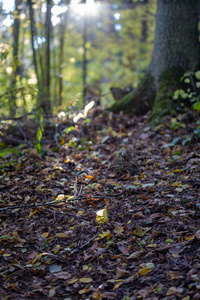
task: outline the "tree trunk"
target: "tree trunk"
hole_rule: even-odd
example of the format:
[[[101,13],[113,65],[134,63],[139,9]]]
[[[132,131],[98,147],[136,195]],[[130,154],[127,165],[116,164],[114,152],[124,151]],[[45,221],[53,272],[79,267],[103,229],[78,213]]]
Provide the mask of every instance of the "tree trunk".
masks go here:
[[[184,72],[189,70],[193,70],[198,66],[200,54],[198,35],[198,15],[197,10],[198,0],[173,0],[169,1],[163,0],[159,0],[157,9],[156,28],[154,46],[150,68],[151,71],[156,81],[157,88],[159,86],[158,82],[160,77],[164,71],[172,67],[176,67],[177,66],[182,68]]]
[[[51,113],[50,91],[50,52],[51,30],[52,23],[51,22],[51,0],[47,0],[46,22],[46,37],[45,35],[46,41],[46,73],[45,80],[45,96],[42,100],[41,106],[46,113]]]
[[[62,105],[63,93],[63,72],[64,54],[65,36],[66,29],[67,25],[67,20],[68,12],[65,12],[62,16],[61,14],[60,29],[60,49],[59,66],[59,98],[58,105],[60,106]]]
[[[198,0],[158,0],[154,46],[151,61],[143,81],[139,84],[135,91],[132,92],[118,102],[113,104],[108,110],[115,112],[123,111],[139,115],[146,113],[148,110],[153,108],[153,119],[160,118],[162,114],[166,114],[174,112],[175,108],[172,98],[174,91],[181,86],[180,79],[183,73],[197,69],[200,62],[200,46],[198,38]]]
[[[83,50],[84,48],[83,55],[83,68],[82,72],[83,72],[82,76],[83,84],[83,105],[84,107],[87,103],[86,102],[87,84],[86,80],[87,74],[87,48],[86,46],[88,37],[87,36],[87,32],[88,26],[87,21],[87,17],[85,14],[84,18],[83,33]]]
[[[21,0],[15,0],[15,8],[16,14],[15,12],[15,17],[13,25],[13,62],[14,68],[12,76],[12,88],[14,89],[16,88],[17,76],[20,75],[19,60],[18,54],[19,50],[19,40],[20,20],[20,9],[19,9],[21,2]],[[13,94],[11,94],[10,105],[10,116],[13,117],[14,117],[16,112],[17,106],[16,101],[16,97],[15,93]]]

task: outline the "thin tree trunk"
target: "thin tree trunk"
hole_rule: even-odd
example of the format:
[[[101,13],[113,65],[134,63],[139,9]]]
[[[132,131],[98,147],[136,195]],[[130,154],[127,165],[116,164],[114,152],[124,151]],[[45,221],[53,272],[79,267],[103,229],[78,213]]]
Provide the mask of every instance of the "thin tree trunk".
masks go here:
[[[33,58],[35,70],[37,81],[38,87],[40,91],[40,78],[38,69],[36,53],[35,48],[34,40],[36,36],[35,27],[34,11],[33,6],[32,0],[28,0],[29,12],[30,19],[31,37],[31,42],[33,54]]]
[[[148,0],[145,0],[143,3],[143,5],[146,5],[144,11],[142,18],[141,25],[141,42],[146,43],[147,39],[148,26],[147,25],[147,8]]]
[[[19,39],[20,21],[20,11],[19,7],[21,3],[21,0],[15,0],[15,9],[16,13],[13,25],[13,61],[14,69],[12,77],[12,88],[14,88],[15,90],[16,86],[17,76],[20,75],[19,70],[20,70],[19,65],[19,59],[18,55],[19,49]],[[13,94],[11,95],[10,104],[10,116],[13,117],[15,116],[16,110],[17,109],[16,98],[15,94]]]
[[[43,100],[42,106],[45,112],[49,113],[51,112],[50,93],[50,49],[51,31],[51,0],[47,0],[47,4],[46,19],[46,77],[45,92],[45,96]]]
[[[66,11],[63,16],[62,14],[60,26],[60,49],[59,66],[59,98],[58,103],[60,107],[62,104],[62,100],[63,94],[62,96],[63,90],[63,73],[62,75],[63,70],[64,54],[64,49],[65,37],[65,33],[67,25],[67,17],[68,13]]]
[[[85,105],[87,89],[86,83],[87,69],[87,49],[86,45],[87,41],[87,26],[88,26],[87,22],[87,18],[88,17],[84,16],[83,34],[83,50],[84,48],[83,55],[83,76],[82,74],[83,82],[83,104]]]

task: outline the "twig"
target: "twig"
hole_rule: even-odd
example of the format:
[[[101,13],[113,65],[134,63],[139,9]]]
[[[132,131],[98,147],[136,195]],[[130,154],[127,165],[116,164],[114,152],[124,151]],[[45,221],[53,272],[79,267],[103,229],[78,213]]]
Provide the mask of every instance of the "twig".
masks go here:
[[[42,208],[46,206],[52,207],[55,208],[59,208],[59,204],[64,203],[66,203],[66,200],[58,201],[54,200],[49,202],[41,204],[34,204],[36,203],[29,205],[15,206],[11,206],[0,208],[0,211],[6,211],[12,209],[29,208]],[[100,196],[101,195],[86,196],[88,197],[81,196],[79,196],[75,197],[73,195],[71,200],[80,200],[87,199],[102,198],[117,197],[122,195],[125,193],[118,193],[120,194],[107,195],[109,196],[104,195]],[[53,205],[56,203],[58,205]],[[70,200],[69,198],[68,200]]]
[[[33,115],[36,113],[33,112],[29,112],[31,113],[27,113],[19,117],[8,118],[4,118],[0,119],[0,121],[11,120],[19,120],[24,118],[29,115]]]
[[[78,252],[82,249],[89,245],[99,234],[100,233],[97,234],[86,242],[86,243],[79,247],[75,249],[71,252],[70,253],[71,255]]]

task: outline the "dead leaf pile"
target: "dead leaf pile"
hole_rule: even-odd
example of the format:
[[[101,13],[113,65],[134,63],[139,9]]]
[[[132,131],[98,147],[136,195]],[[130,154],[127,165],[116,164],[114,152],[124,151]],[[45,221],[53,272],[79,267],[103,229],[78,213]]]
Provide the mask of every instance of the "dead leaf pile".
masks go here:
[[[195,130],[192,122],[175,130],[171,124],[173,120],[167,118],[157,127],[149,127],[148,116],[132,119],[123,115],[116,115],[101,111],[87,121],[82,119],[75,125],[64,123],[59,137],[54,141],[46,142],[43,146],[44,157],[42,158],[31,148],[24,144],[17,146],[14,151],[1,143],[0,170],[0,262],[0,281],[1,299],[110,299],[185,300],[200,299],[200,153],[200,144],[198,139],[194,137],[188,143],[184,142],[188,133]],[[187,123],[186,117],[180,116],[183,123]]]

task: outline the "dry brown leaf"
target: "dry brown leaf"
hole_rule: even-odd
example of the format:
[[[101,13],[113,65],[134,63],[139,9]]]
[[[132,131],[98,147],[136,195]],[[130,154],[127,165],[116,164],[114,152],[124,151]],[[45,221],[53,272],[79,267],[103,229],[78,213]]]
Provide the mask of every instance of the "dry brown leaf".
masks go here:
[[[131,254],[130,255],[128,258],[128,260],[133,259],[131,260],[136,260],[140,258],[144,253],[144,251],[136,251]]]
[[[110,299],[115,299],[117,296],[117,294],[113,292],[106,292],[102,293],[103,298]]]
[[[116,277],[116,279],[119,279],[127,276],[131,274],[127,271],[120,268],[117,268]]]

